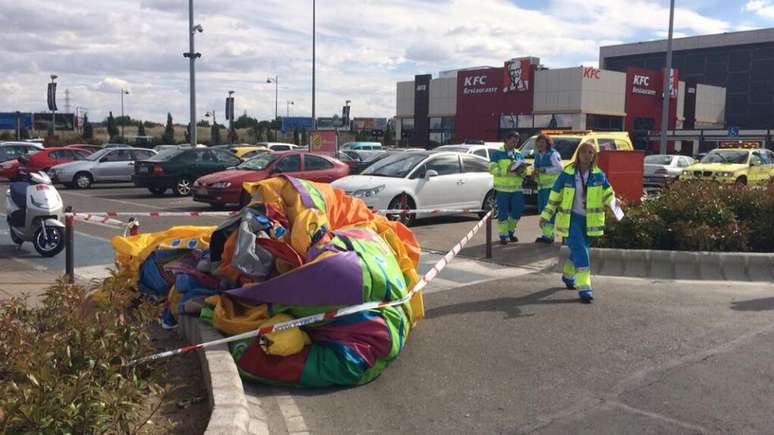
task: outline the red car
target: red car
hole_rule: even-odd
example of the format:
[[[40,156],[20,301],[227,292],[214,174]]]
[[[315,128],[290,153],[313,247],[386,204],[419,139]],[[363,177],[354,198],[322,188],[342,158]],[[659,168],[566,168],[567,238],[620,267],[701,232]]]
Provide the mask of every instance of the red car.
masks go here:
[[[102,149],[102,147],[98,145],[84,144],[70,144],[72,145],[67,145],[66,148],[74,148],[84,150],[89,152],[89,154],[93,153],[101,149]]]
[[[249,201],[249,196],[242,188],[243,182],[254,182],[282,174],[317,182],[328,183],[348,175],[349,167],[342,162],[326,155],[306,152],[290,151],[263,154],[240,164],[236,168],[207,175],[196,180],[193,187],[193,201],[208,203],[213,206],[221,206],[227,204],[238,204],[244,207]]]
[[[46,148],[29,155],[28,171],[41,171],[45,172],[52,167],[59,164],[80,160],[85,160],[90,152],[82,149],[63,147],[57,147],[53,148]],[[10,160],[0,164],[0,176],[10,178],[16,175],[19,165],[18,160]]]

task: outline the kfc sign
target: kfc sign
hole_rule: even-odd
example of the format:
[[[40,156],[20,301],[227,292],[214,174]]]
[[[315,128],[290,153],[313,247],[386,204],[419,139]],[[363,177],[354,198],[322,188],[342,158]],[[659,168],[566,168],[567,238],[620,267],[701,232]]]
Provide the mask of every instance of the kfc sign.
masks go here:
[[[656,95],[657,91],[651,86],[651,79],[653,78],[647,75],[638,74],[634,74],[632,80],[632,94],[649,95]]]
[[[464,78],[463,83],[463,95],[469,95],[484,94],[497,93],[499,87],[495,86],[488,86],[487,83],[490,77],[486,74],[479,73],[478,75],[471,75]]]
[[[520,92],[525,92],[529,90],[529,86],[531,79],[530,59],[516,59],[505,63],[503,84],[505,83],[503,90],[504,93],[515,91]]]
[[[584,67],[583,71],[583,75],[584,79],[588,78],[589,79],[600,79],[600,70],[596,68],[590,67]]]
[[[487,78],[488,77],[483,75],[481,76],[472,76],[466,77],[464,81],[464,84],[467,88],[467,86],[486,85]]]

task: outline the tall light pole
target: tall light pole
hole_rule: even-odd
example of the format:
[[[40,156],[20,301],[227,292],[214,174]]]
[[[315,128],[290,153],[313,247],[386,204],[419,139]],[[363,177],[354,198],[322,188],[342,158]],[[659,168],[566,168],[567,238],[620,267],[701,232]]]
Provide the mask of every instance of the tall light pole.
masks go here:
[[[351,130],[350,127],[350,111],[349,107],[350,107],[351,100],[345,100],[346,114],[347,115],[345,121],[346,123],[345,127],[347,130]]]
[[[122,121],[121,128],[121,136],[123,139],[124,135],[124,126],[126,121],[124,118],[124,95],[129,95],[129,91],[125,89],[121,88],[121,117]]]
[[[201,57],[200,53],[195,52],[194,45],[194,36],[195,32],[203,32],[203,27],[198,24],[194,26],[193,21],[193,0],[189,0],[189,52],[183,54],[183,56],[189,59],[189,82],[190,104],[190,122],[189,133],[192,146],[196,146],[197,140],[196,113],[195,84],[195,59]]]
[[[670,100],[671,100],[670,92],[672,84],[672,42],[673,30],[674,8],[674,0],[670,0],[669,28],[668,33],[666,59],[666,68],[664,74],[663,99],[662,106],[662,113],[660,135],[660,154],[667,154],[667,140],[666,138],[668,125]]]
[[[294,101],[290,100],[287,100],[286,103],[286,118],[288,118],[290,117],[289,113],[289,109],[290,105],[294,105]]]
[[[266,83],[274,83],[275,85],[275,116],[274,121],[276,122],[278,118],[278,75],[274,75],[276,76],[273,78],[267,78]],[[275,141],[277,140],[277,136],[276,129],[274,129],[275,131],[275,138],[274,136]]]
[[[313,0],[313,54],[312,59],[313,63],[312,67],[312,110],[313,126],[313,130],[316,130],[316,124],[315,91],[316,93],[315,85],[316,75],[315,77],[316,51],[316,2],[317,1]]]
[[[55,136],[56,130],[55,116],[56,110],[55,105],[52,111],[52,136]],[[55,81],[58,77],[57,75],[53,74],[51,75],[50,75],[52,87],[55,85]]]
[[[228,130],[229,143],[233,145],[233,137],[232,133],[234,130],[234,125],[233,127],[234,121],[233,117],[234,115],[234,110],[233,95],[236,91],[230,90],[228,92],[228,101],[230,101],[230,110],[226,114],[226,116],[229,120],[229,132]]]

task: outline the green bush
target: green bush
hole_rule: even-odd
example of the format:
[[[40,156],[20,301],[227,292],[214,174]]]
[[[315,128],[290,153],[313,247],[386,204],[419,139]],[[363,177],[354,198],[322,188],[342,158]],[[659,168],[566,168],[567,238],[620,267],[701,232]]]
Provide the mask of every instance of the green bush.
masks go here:
[[[746,252],[774,252],[774,182],[764,187],[725,185],[707,182],[676,182],[667,187],[657,198],[645,201],[639,205],[625,206],[626,216],[620,223],[608,215],[605,236],[595,241],[595,246],[612,248],[705,251]]]
[[[149,364],[133,367],[122,366],[126,361],[153,352],[147,324],[156,317],[157,309],[137,300],[130,281],[126,276],[115,275],[99,285],[102,303],[92,303],[84,287],[68,285],[61,281],[47,290],[38,304],[31,306],[25,300],[15,299],[0,302],[0,433],[134,433],[149,417],[142,412],[142,403],[151,395],[162,396],[164,391],[157,382],[163,374],[159,365]]]

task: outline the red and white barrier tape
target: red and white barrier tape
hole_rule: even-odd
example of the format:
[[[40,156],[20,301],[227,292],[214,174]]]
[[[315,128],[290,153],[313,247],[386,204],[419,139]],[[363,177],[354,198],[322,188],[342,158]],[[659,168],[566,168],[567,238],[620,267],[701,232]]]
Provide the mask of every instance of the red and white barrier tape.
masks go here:
[[[240,334],[208,342],[190,345],[129,361],[126,365],[130,366],[165,358],[234,341],[260,336],[264,336],[270,333],[307,325],[344,316],[363,311],[391,306],[402,305],[410,301],[411,297],[429,284],[450,262],[472,238],[490,217],[492,212],[490,210],[468,233],[465,237],[448,252],[433,266],[405,296],[397,300],[389,301],[370,302],[358,305],[351,306],[314,315],[275,324]]]
[[[113,217],[130,216],[137,217],[141,216],[146,217],[205,217],[209,216],[218,217],[230,217],[240,214],[240,211],[201,211],[179,212],[125,212],[110,211],[106,212],[80,212],[66,213],[66,215],[71,215],[80,220],[93,220],[98,217]],[[486,212],[489,210],[475,209],[386,209],[384,210],[374,210],[375,213],[386,214],[414,213],[425,214],[452,213],[479,213]]]
[[[104,225],[120,227],[122,229],[128,224],[122,221],[105,216],[99,216],[91,214],[84,214],[78,213],[73,216],[75,220],[83,222],[104,224]]]
[[[188,212],[125,212],[110,211],[106,212],[81,212],[65,213],[66,216],[71,215],[77,218],[86,216],[103,217],[113,217],[128,216],[135,217],[139,216],[148,217],[197,217],[214,216],[227,217],[239,215],[240,211],[207,212],[194,211]]]
[[[385,209],[381,210],[374,210],[374,212],[382,214],[398,214],[409,213],[428,214],[451,213],[479,213],[486,212],[489,210],[477,209]]]

